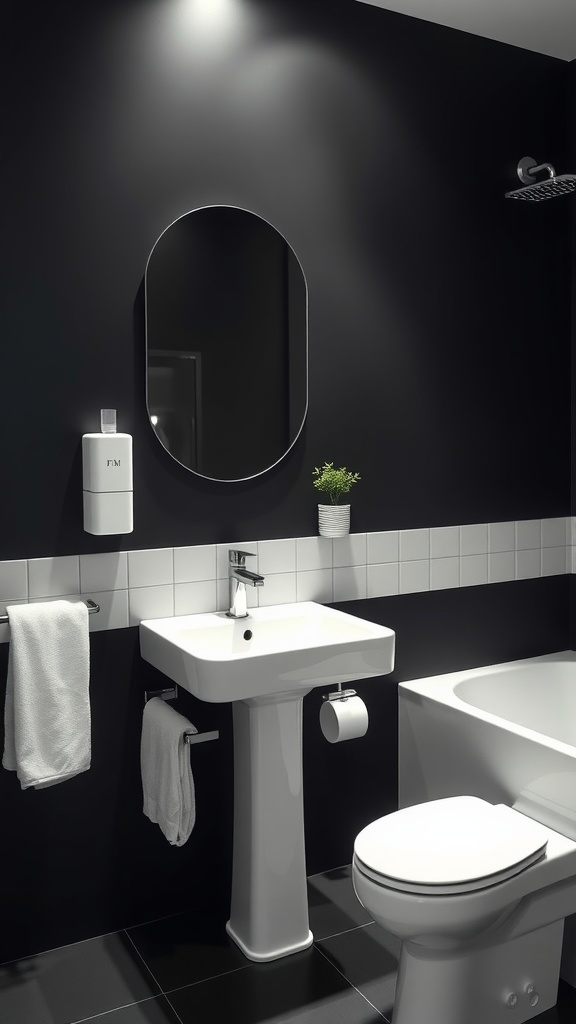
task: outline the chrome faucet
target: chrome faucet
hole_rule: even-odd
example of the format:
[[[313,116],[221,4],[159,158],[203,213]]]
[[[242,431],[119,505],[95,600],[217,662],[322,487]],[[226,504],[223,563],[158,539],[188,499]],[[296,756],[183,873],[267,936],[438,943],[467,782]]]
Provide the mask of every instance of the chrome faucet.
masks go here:
[[[254,557],[253,553],[230,548],[229,553],[229,609],[227,615],[234,618],[243,618],[248,616],[246,593],[246,584],[255,587],[264,586],[264,577],[245,568],[246,557]]]

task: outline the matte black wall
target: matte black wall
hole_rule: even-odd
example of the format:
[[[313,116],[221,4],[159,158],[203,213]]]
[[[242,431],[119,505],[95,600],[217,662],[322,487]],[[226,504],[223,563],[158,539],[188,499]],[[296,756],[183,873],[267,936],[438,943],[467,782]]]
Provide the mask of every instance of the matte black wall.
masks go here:
[[[518,159],[527,153],[565,167],[568,67],[562,62],[372,8],[351,0],[242,0],[217,24],[214,5],[149,0],[49,5],[33,0],[14,11],[0,67],[11,102],[4,134],[4,253],[1,395],[4,485],[0,516],[0,559],[315,534],[316,506],[310,470],[324,458],[346,464],[363,475],[353,497],[354,532],[567,515],[570,510],[569,222],[563,205],[506,203]],[[245,484],[219,485],[197,479],[170,460],[153,435],[145,411],[142,282],[147,255],[164,226],[188,210],[213,203],[247,207],[273,223],[289,239],[304,267],[309,287],[310,401],[306,430],[288,458],[272,472]],[[232,786],[230,708],[208,707],[183,694],[180,708],[201,727],[221,729],[221,741],[194,752],[199,823],[185,848],[172,849],[141,813],[138,752],[142,691],[162,679],[139,658],[137,629],[92,635],[93,764],[90,773],[50,790],[21,793],[12,775],[0,772],[0,799],[4,817],[0,872],[13,883],[0,895],[1,960],[229,895]],[[397,629],[398,663],[391,680],[361,685],[373,723],[365,741],[333,748],[321,741],[317,721],[318,693],[305,700],[305,765],[309,871],[318,871],[349,861],[357,827],[396,804],[396,679],[565,648],[569,643],[567,577],[353,603],[349,608]],[[134,434],[136,527],[128,538],[94,538],[82,531],[80,436],[96,427],[101,406],[118,408],[119,427]]]
[[[576,382],[574,372],[576,365],[576,198],[571,199],[571,250],[570,257],[571,279],[571,351],[572,355],[571,370],[571,447],[572,469],[571,479],[572,483],[571,504],[572,515],[576,514],[576,474],[574,470],[574,462],[576,454]],[[576,60],[573,60],[568,67],[568,125],[569,173],[576,173]],[[570,599],[569,603],[570,649],[576,649],[576,576],[573,572],[570,578]]]

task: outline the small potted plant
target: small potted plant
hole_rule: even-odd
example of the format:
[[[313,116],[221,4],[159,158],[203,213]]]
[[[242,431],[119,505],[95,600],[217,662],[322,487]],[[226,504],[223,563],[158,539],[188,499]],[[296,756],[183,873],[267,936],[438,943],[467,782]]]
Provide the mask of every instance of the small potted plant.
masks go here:
[[[326,495],[330,504],[318,504],[319,528],[320,535],[328,537],[338,537],[347,535],[350,531],[350,504],[340,504],[341,497],[350,491],[353,485],[360,480],[359,474],[350,472],[344,467],[334,468],[334,463],[326,463],[321,467],[316,467],[313,471],[313,485],[321,494]]]

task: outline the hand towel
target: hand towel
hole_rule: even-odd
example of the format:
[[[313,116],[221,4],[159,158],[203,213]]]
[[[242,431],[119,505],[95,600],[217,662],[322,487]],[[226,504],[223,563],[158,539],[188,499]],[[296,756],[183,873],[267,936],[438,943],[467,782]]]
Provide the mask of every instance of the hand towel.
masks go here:
[[[89,694],[89,651],[88,610],[85,602],[53,601],[9,606],[10,640],[5,709],[5,743],[2,766],[16,772],[22,788],[45,788],[67,780],[89,768],[91,760],[91,724]]]
[[[194,783],[191,769],[189,745],[185,742],[185,733],[198,731],[194,726],[158,696],[147,701],[144,710],[141,743],[141,767],[144,802],[143,809],[152,822],[157,823],[171,845],[182,846],[188,839],[194,826],[196,816]]]

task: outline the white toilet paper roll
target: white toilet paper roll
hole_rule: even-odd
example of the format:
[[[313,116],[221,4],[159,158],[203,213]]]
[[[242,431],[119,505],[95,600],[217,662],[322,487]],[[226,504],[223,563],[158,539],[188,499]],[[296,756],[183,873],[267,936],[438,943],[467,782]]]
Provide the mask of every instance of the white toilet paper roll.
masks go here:
[[[350,739],[362,737],[366,733],[368,726],[368,714],[366,706],[360,697],[355,696],[344,699],[325,700],[320,709],[320,724],[324,737],[331,743],[335,743]]]

